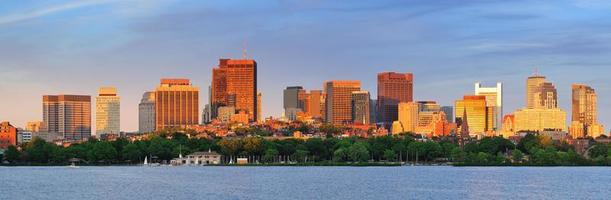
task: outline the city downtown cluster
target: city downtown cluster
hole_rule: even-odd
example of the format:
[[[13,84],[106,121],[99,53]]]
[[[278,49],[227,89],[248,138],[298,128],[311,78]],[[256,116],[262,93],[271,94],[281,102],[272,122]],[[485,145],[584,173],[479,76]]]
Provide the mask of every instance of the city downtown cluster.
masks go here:
[[[597,120],[597,96],[594,89],[582,84],[572,84],[572,117],[570,125],[566,125],[567,113],[558,107],[557,92],[555,86],[540,75],[528,76],[526,91],[526,107],[509,114],[503,113],[503,84],[498,82],[495,87],[484,87],[479,83],[475,83],[475,92],[455,101],[454,106],[442,106],[433,101],[414,101],[413,89],[415,77],[410,73],[384,72],[377,75],[377,99],[372,99],[369,92],[362,90],[360,80],[334,80],[325,82],[322,90],[306,90],[300,86],[288,86],[283,93],[283,113],[280,119],[263,118],[261,112],[261,94],[257,89],[257,62],[249,59],[220,59],[218,67],[213,68],[208,97],[209,104],[205,105],[200,122],[199,115],[199,88],[192,85],[188,79],[161,79],[160,84],[154,91],[145,92],[139,105],[139,131],[134,136],[171,129],[188,129],[203,137],[215,136],[220,137],[235,135],[235,128],[252,127],[262,127],[275,137],[287,137],[304,138],[322,136],[320,132],[301,132],[281,133],[286,124],[295,123],[306,124],[317,128],[325,124],[343,128],[340,136],[349,137],[356,136],[365,137],[407,133],[429,138],[440,137],[454,137],[461,141],[466,138],[482,138],[488,136],[501,136],[517,140],[529,133],[544,134],[556,139],[596,138],[604,134],[604,128]],[[0,123],[0,148],[27,142],[34,137],[58,143],[82,142],[91,137],[91,97],[87,95],[43,95],[43,120],[28,122],[24,130],[18,129],[7,122]],[[120,98],[115,87],[101,87],[98,92],[95,109],[96,136],[105,139],[129,134],[120,131]]]

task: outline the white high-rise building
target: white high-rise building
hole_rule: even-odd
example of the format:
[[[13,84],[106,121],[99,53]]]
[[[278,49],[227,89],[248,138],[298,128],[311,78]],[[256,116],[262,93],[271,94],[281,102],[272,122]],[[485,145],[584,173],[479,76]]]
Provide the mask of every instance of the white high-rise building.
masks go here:
[[[155,102],[156,104],[155,97],[155,93],[153,92],[144,92],[143,96],[139,105],[139,132],[142,133],[149,133],[155,131],[155,127],[156,123],[155,119]]]
[[[99,93],[96,99],[96,135],[100,136],[104,134],[120,134],[120,98],[117,94],[117,89],[113,87],[102,87],[99,89]]]
[[[494,113],[493,118],[494,116],[494,121],[492,129],[496,131],[500,131],[501,130],[503,115],[503,94],[502,83],[498,82],[495,87],[483,87],[481,83],[477,82],[475,85],[475,95],[482,96],[486,96],[486,104],[488,107],[492,106],[494,107],[493,111]]]

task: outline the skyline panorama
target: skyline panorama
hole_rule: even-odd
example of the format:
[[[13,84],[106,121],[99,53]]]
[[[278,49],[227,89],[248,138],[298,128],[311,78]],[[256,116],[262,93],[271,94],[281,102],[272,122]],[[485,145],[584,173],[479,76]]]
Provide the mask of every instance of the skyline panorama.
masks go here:
[[[121,131],[134,131],[138,130],[138,104],[144,92],[154,90],[161,78],[187,78],[200,89],[199,117],[207,100],[212,70],[221,58],[242,58],[243,51],[258,63],[258,91],[263,93],[263,116],[279,117],[282,112],[282,90],[288,86],[303,86],[306,90],[323,89],[324,80],[359,80],[374,99],[377,95],[376,76],[379,72],[390,71],[414,74],[414,101],[432,100],[442,105],[452,105],[464,95],[474,94],[474,83],[481,82],[487,87],[503,82],[505,115],[525,106],[526,78],[536,72],[556,86],[560,108],[567,112],[567,125],[571,118],[571,83],[582,83],[593,87],[598,95],[599,121],[607,127],[611,124],[611,114],[606,111],[611,107],[609,82],[611,46],[608,32],[611,22],[599,19],[611,17],[601,6],[591,6],[583,1],[566,1],[560,4],[530,3],[532,7],[521,9],[526,2],[492,1],[488,3],[456,3],[428,4],[424,1],[385,1],[375,4],[361,2],[339,9],[336,2],[304,2],[298,1],[254,3],[250,2],[236,8],[238,1],[218,2],[143,1],[52,1],[26,5],[10,0],[0,14],[0,68],[0,92],[4,94],[0,102],[0,121],[8,121],[22,128],[27,121],[42,121],[42,95],[71,94],[97,96],[98,87],[115,86],[121,99]],[[454,20],[460,20],[465,27],[452,25]],[[478,25],[475,31],[466,28],[469,24]]]

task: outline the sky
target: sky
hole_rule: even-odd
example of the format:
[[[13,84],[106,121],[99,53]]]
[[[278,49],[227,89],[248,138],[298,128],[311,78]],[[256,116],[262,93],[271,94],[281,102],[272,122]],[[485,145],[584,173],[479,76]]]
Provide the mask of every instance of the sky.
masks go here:
[[[308,89],[321,89],[325,80],[361,80],[363,89],[376,96],[376,73],[385,71],[412,72],[415,77],[414,95],[416,100],[434,100],[443,105],[453,105],[454,101],[474,92],[474,82],[481,82],[488,87],[502,81],[504,85],[504,113],[510,113],[525,105],[526,78],[537,71],[557,86],[560,107],[568,113],[570,121],[571,83],[582,83],[592,86],[598,93],[599,120],[608,128],[611,124],[611,78],[611,2],[604,0],[460,0],[387,0],[365,1],[341,0],[225,0],[221,1],[139,0],[96,0],[68,1],[0,0],[0,119],[21,127],[28,121],[42,120],[42,94],[81,94],[95,96],[100,86],[117,86],[121,101],[121,129],[126,132],[138,130],[138,105],[143,93],[154,89],[164,77],[191,78],[193,85],[200,87],[200,108],[206,104],[212,68],[218,65],[218,58],[242,58],[246,49],[246,57],[257,60],[259,91],[263,93],[263,115],[279,117],[282,110],[282,91],[285,86],[300,85]]]

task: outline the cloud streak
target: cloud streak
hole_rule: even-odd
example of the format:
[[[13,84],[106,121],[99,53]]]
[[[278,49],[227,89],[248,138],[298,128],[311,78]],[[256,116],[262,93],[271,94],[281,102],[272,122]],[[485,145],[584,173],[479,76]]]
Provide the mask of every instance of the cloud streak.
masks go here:
[[[34,10],[29,12],[19,13],[2,16],[0,16],[0,25],[15,23],[33,19],[42,17],[65,11],[81,8],[85,7],[118,2],[117,0],[91,0],[87,1],[83,1],[71,2],[59,5],[52,6],[40,9]]]

